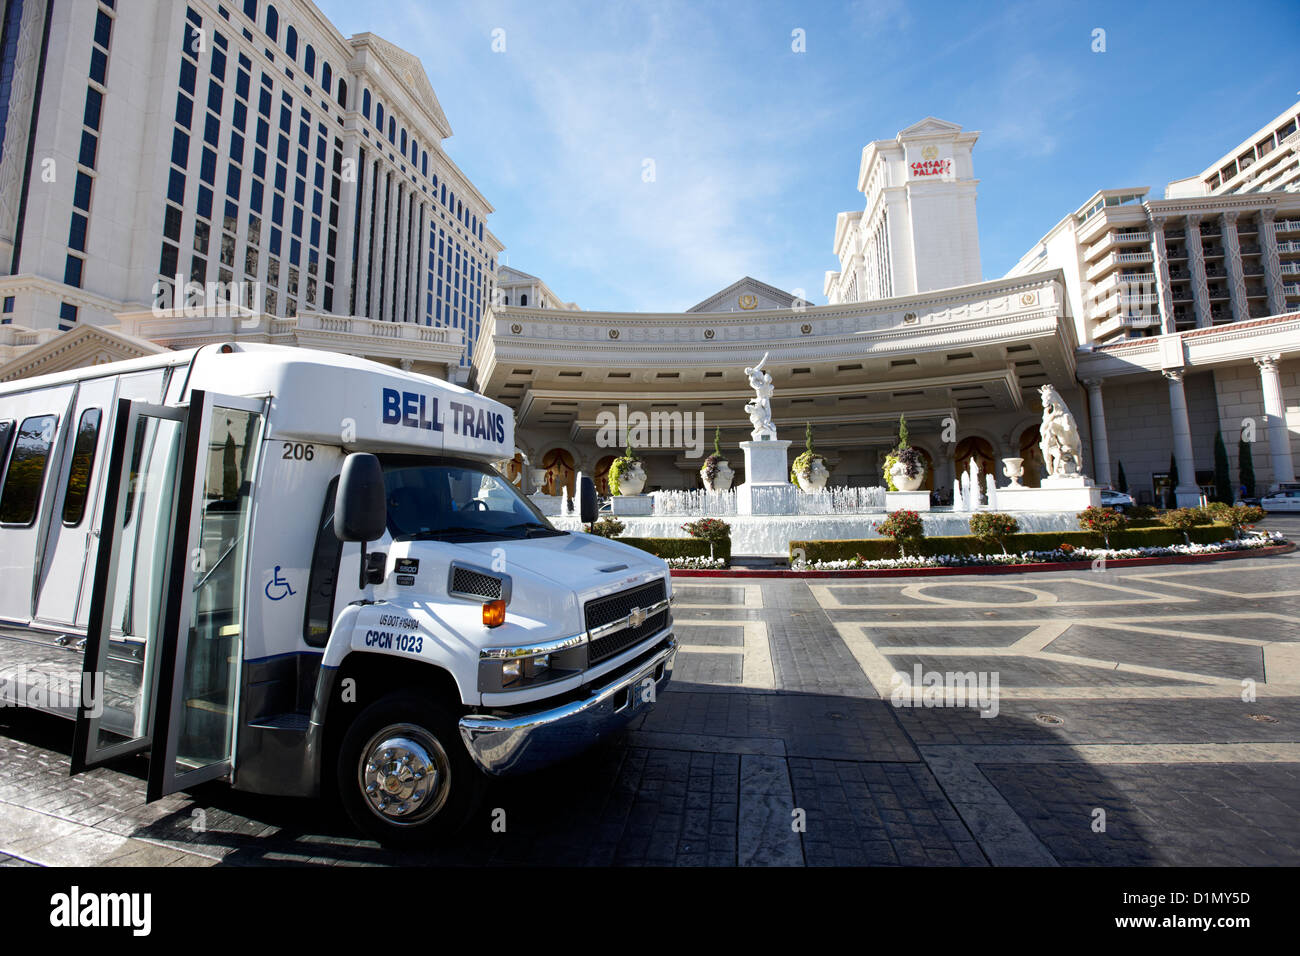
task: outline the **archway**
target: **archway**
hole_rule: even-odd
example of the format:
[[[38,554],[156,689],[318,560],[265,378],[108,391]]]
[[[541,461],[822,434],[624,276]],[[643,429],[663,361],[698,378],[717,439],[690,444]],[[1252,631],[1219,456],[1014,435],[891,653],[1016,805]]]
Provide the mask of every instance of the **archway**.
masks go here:
[[[954,451],[954,463],[955,473],[958,478],[967,473],[970,461],[975,459],[979,477],[979,490],[982,491],[985,485],[985,477],[993,474],[996,478],[995,456],[992,444],[984,438],[977,436],[970,436],[958,442]]]
[[[561,489],[567,489],[571,497],[574,493],[576,469],[574,459],[571,453],[561,448],[556,448],[549,451],[543,456],[541,464],[546,473],[543,489],[545,494],[556,496],[563,494]]]
[[[925,476],[924,480],[920,486],[922,490],[933,491],[935,486],[935,471],[933,459],[929,452],[925,449],[916,445],[912,445],[920,454],[924,461]]]
[[[508,460],[502,473],[506,480],[519,487],[524,468],[524,462],[522,453],[517,451],[512,459]]]
[[[606,497],[610,495],[608,480],[610,468],[616,456],[608,455],[599,460],[595,466],[593,479],[598,495]]]
[[[1020,481],[1027,487],[1039,488],[1041,484],[1044,466],[1040,445],[1040,427],[1036,425],[1025,429],[1021,434],[1018,443],[1019,455],[1023,460],[1023,476]]]

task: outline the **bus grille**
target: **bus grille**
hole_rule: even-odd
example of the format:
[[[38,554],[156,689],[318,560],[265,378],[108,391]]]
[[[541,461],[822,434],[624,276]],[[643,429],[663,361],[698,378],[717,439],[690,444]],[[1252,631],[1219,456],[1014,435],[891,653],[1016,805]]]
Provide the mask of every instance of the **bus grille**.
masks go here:
[[[585,606],[585,620],[588,631],[624,618],[635,608],[646,609],[666,599],[665,580],[660,579],[613,595],[588,602]],[[591,641],[589,645],[589,664],[595,664],[616,655],[665,628],[670,617],[667,608],[645,619],[639,627],[625,627]]]

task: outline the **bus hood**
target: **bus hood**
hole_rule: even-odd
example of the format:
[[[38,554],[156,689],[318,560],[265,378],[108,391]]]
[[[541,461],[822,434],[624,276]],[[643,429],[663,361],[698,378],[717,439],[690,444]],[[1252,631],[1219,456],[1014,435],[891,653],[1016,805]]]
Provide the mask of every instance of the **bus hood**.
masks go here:
[[[507,574],[524,570],[565,590],[575,591],[584,600],[620,590],[654,577],[668,577],[667,565],[660,559],[642,550],[585,532],[560,535],[502,541],[476,541],[457,544],[456,549],[485,567],[493,567],[493,560]]]

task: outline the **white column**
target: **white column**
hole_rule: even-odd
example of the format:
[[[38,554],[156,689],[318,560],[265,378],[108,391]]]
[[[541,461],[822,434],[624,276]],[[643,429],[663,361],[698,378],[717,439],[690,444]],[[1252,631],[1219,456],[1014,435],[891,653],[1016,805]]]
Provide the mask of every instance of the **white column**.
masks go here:
[[[1197,215],[1188,215],[1186,221],[1185,240],[1188,252],[1194,308],[1198,327],[1206,327],[1212,325],[1206,270],[1200,228],[1201,217]]]
[[[394,301],[393,322],[406,322],[407,258],[409,251],[408,235],[410,212],[409,191],[403,183],[398,190],[398,213],[396,221],[397,228],[394,232],[394,239],[397,244],[395,260],[394,279],[395,296]]]
[[[1254,360],[1260,371],[1265,415],[1267,422],[1272,470],[1273,474],[1271,488],[1276,489],[1281,482],[1290,482],[1296,479],[1293,457],[1290,446],[1290,438],[1285,416],[1285,406],[1279,372],[1280,354],[1258,356]]]
[[[359,316],[369,316],[369,288],[367,280],[367,272],[370,262],[370,241],[372,226],[371,208],[375,186],[375,178],[373,174],[373,163],[365,152],[361,151],[358,161],[358,175],[362,177],[361,187],[357,201],[361,203],[361,218],[358,233],[351,241],[358,244],[355,306],[350,311]],[[351,232],[340,222],[340,233]],[[350,261],[347,265],[350,274]]]
[[[1089,400],[1093,458],[1096,483],[1104,487],[1110,486],[1112,482],[1107,433],[1106,429],[1104,405],[1100,379],[1089,379],[1084,381],[1088,394]]]
[[[1227,212],[1222,215],[1222,239],[1224,247],[1224,258],[1229,290],[1231,307],[1234,321],[1241,321],[1249,318],[1248,302],[1237,228],[1238,212]]]
[[[1153,256],[1153,272],[1155,276],[1155,291],[1158,297],[1158,308],[1161,321],[1161,332],[1168,334],[1175,332],[1171,283],[1166,236],[1164,232],[1166,217],[1151,217],[1149,228],[1152,236],[1151,245]]]
[[[1165,369],[1162,374],[1168,379],[1171,410],[1171,423],[1174,455],[1179,475],[1179,483],[1175,489],[1176,500],[1179,507],[1195,506],[1199,502],[1200,492],[1195,482],[1194,458],[1188,413],[1183,384],[1184,371],[1180,369]]]
[[[368,306],[366,316],[371,319],[382,320],[383,287],[384,271],[383,264],[385,231],[388,227],[387,214],[387,199],[389,192],[386,181],[386,173],[381,162],[376,171],[374,184],[375,204],[372,229],[373,239],[372,261],[372,280],[367,291]]]
[[[1265,270],[1265,280],[1268,299],[1269,314],[1279,314],[1286,311],[1284,294],[1274,220],[1275,210],[1270,208],[1261,210],[1259,221],[1259,236],[1262,258]]]

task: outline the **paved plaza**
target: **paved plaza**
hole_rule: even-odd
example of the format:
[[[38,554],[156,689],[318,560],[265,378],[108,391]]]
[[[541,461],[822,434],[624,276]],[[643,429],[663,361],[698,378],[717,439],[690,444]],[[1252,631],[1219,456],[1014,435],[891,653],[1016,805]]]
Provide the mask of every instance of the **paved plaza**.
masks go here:
[[[625,736],[563,766],[491,786],[482,811],[460,838],[436,851],[399,854],[360,840],[321,803],[238,794],[218,784],[144,805],[143,763],[131,761],[68,778],[71,724],[37,715],[0,710],[0,865],[110,863],[180,865],[241,864],[920,865],[1300,865],[1300,552],[1277,557],[1083,572],[854,580],[696,579],[678,582],[677,633],[683,645],[671,689]],[[998,683],[988,717],[976,706],[928,706],[920,690],[896,707],[897,672],[911,674],[967,674]],[[1269,524],[1290,532],[1300,521],[1282,518]]]

